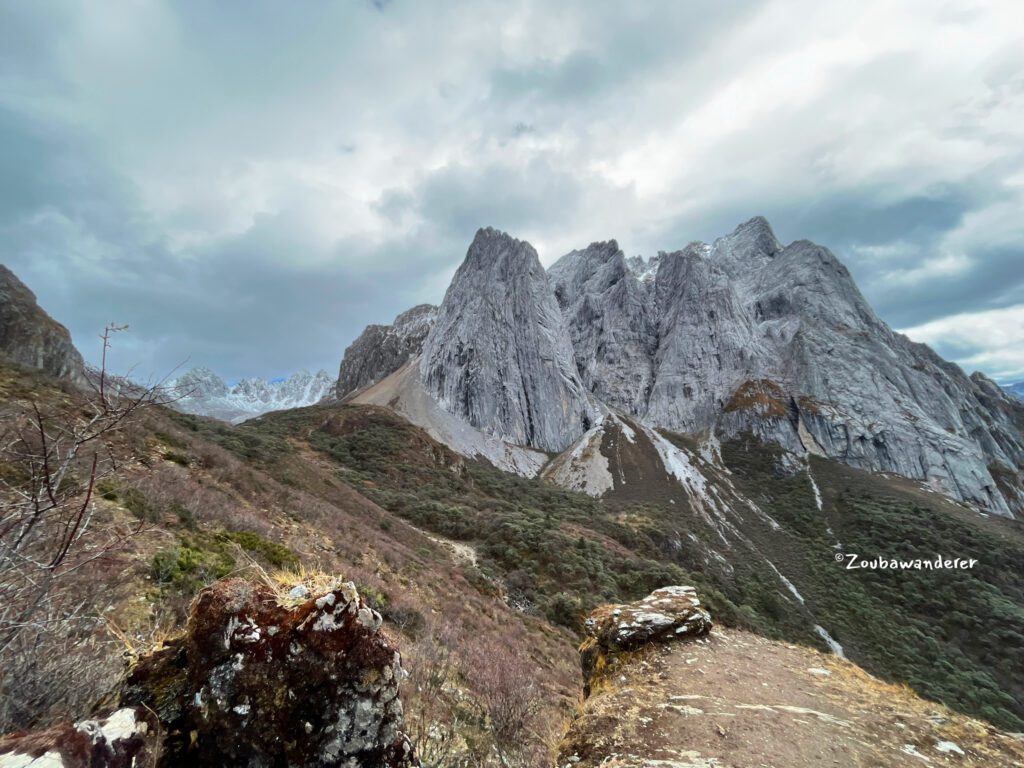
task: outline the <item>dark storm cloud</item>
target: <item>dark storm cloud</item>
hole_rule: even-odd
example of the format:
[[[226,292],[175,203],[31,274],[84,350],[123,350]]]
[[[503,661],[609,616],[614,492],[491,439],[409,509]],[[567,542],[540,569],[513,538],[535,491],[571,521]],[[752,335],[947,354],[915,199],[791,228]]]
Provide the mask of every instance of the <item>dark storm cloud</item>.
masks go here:
[[[50,312],[69,326],[86,356],[95,359],[95,334],[109,321],[130,322],[133,332],[118,339],[116,363],[159,374],[186,358],[231,378],[337,365],[342,349],[370,322],[387,322],[414,302],[438,301],[478,226],[498,226],[534,243],[547,264],[571,248],[615,236],[630,254],[677,248],[692,239],[712,240],[757,213],[768,217],[782,240],[811,238],[842,257],[885,320],[998,375],[1024,374],[1012,327],[995,343],[991,329],[1012,326],[1024,301],[1024,154],[1024,62],[1012,36],[1020,6],[1005,1],[970,16],[933,12],[926,6],[870,0],[851,13],[849,6],[805,0],[712,3],[495,1],[319,3],[285,10],[277,3],[218,4],[153,0],[128,6],[4,3],[0,13],[0,258],[27,282]]]

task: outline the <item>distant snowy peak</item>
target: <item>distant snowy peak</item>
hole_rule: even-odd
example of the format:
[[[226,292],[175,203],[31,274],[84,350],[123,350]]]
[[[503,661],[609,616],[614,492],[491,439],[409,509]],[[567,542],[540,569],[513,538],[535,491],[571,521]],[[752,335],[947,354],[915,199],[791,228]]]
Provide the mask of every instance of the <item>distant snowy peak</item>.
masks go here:
[[[260,378],[243,379],[230,388],[224,380],[207,367],[197,367],[184,374],[171,385],[181,398],[174,406],[179,410],[188,413],[216,418],[234,423],[238,423],[270,411],[290,409],[314,404],[320,401],[334,389],[335,381],[325,370],[313,374],[302,370],[283,380],[267,381]]]
[[[1024,381],[1020,381],[1015,383],[1009,384],[1004,386],[1003,389],[1012,395],[1019,399],[1024,400]]]

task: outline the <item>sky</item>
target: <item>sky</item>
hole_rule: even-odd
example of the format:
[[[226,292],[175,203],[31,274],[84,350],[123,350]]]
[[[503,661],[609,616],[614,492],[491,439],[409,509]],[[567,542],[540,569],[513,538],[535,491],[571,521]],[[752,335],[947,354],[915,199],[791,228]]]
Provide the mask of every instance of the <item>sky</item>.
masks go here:
[[[646,255],[721,236],[754,215],[767,216],[780,240],[813,239],[839,255],[883,320],[964,365],[1005,381],[1024,379],[1024,4],[1018,0],[700,1],[510,0],[309,0],[286,3],[257,0],[116,0],[97,2],[0,0],[0,258],[34,290],[44,308],[67,326],[86,359],[97,360],[99,333],[108,321],[131,325],[115,342],[113,366],[145,378],[201,364],[227,378],[282,376],[301,368],[336,370],[344,349],[368,323],[385,323],[416,302],[439,303],[478,226],[494,226],[533,243],[545,264],[593,241],[616,238],[627,255]]]

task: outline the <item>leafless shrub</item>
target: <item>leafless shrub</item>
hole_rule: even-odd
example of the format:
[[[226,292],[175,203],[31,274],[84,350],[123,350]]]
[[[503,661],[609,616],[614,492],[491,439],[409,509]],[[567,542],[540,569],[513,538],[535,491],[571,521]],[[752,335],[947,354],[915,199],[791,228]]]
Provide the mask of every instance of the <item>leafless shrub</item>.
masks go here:
[[[417,748],[417,752],[425,768],[453,768],[480,764],[472,754],[465,735],[474,716],[473,706],[460,686],[461,668],[455,653],[459,643],[456,634],[450,625],[434,622],[415,642],[407,645],[403,653],[403,663],[410,675],[403,689],[406,717],[406,731]]]
[[[472,644],[469,650],[469,669],[478,706],[482,712],[500,765],[506,768],[534,766],[542,747],[536,733],[537,718],[540,710],[541,697],[534,669],[529,657],[498,637],[489,635]]]
[[[118,468],[112,442],[140,409],[168,400],[159,386],[139,387],[109,378],[105,362],[111,334],[124,328],[111,325],[103,331],[103,363],[94,376],[93,392],[72,401],[47,405],[36,402],[10,419],[0,438],[0,464],[4,469],[0,487],[0,712],[0,730],[13,723],[30,724],[32,717],[44,715],[54,697],[75,698],[77,689],[87,687],[84,675],[62,675],[63,687],[50,677],[50,691],[41,690],[53,665],[73,663],[76,653],[90,657],[97,649],[89,645],[96,619],[88,617],[89,599],[79,591],[77,576],[122,546],[131,532],[113,525],[99,525],[94,497],[98,481]]]
[[[482,768],[492,766],[504,768],[533,768],[546,762],[548,747],[536,731],[541,698],[533,667],[516,639],[510,645],[500,636],[459,629],[449,621],[429,622],[413,642],[406,644],[403,656],[410,676],[403,690],[407,729],[425,766],[429,768]]]

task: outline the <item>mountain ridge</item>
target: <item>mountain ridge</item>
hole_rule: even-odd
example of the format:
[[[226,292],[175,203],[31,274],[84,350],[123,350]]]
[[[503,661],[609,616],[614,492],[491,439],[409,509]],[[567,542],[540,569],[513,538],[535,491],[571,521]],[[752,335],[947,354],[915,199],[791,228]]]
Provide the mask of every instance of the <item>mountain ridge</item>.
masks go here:
[[[421,377],[426,391],[442,408],[477,429],[516,445],[560,452],[594,426],[597,414],[607,408],[641,419],[646,425],[685,434],[711,433],[726,438],[749,432],[801,456],[818,453],[870,471],[898,473],[989,512],[1008,515],[1024,511],[1024,408],[978,372],[969,376],[925,346],[896,333],[877,316],[840,260],[827,248],[803,239],[782,245],[764,217],[754,217],[709,244],[697,242],[650,259],[626,258],[615,240],[597,242],[563,256],[542,274],[531,246],[488,227],[478,232],[420,349],[412,342],[404,352],[410,358],[422,350]],[[523,357],[542,337],[545,353]],[[516,280],[509,282],[508,264],[519,264]],[[395,370],[386,366],[370,377],[379,379]],[[545,380],[546,365],[560,374]],[[544,386],[524,385],[537,376]]]
[[[197,366],[169,383],[167,387],[179,397],[171,404],[178,410],[196,415],[208,416],[233,423],[237,423],[273,411],[300,407],[315,404],[336,390],[336,380],[323,370],[314,374],[304,371],[294,373],[286,379],[270,381],[260,378],[243,379],[231,386],[209,368]]]

